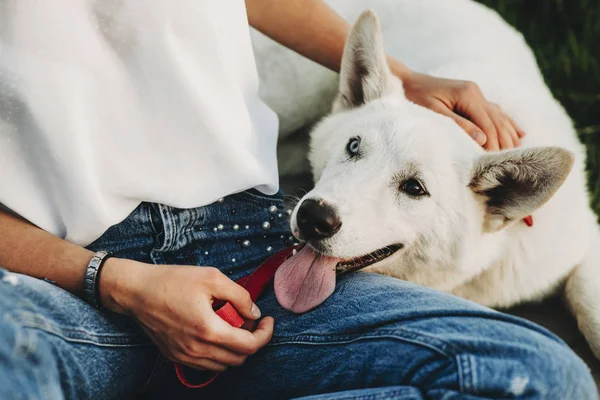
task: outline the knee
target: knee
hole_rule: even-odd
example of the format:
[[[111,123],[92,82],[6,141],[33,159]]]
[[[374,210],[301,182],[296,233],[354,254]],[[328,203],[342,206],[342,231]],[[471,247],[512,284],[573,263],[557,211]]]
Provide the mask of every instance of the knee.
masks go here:
[[[64,398],[60,382],[58,369],[54,361],[54,356],[51,348],[44,343],[38,336],[36,330],[24,328],[4,315],[0,319],[0,399],[11,399],[20,394],[23,398],[40,399],[59,399]]]
[[[511,380],[511,389],[523,389],[524,394],[528,392],[534,394],[537,398],[550,399],[577,399],[586,400],[598,399],[598,390],[592,376],[589,368],[572,350],[562,343],[552,341],[534,353],[528,353],[522,360],[524,367],[531,372],[531,380],[526,386],[523,380],[515,379]]]
[[[558,400],[568,399],[589,400],[598,399],[597,389],[588,367],[582,360],[565,345],[549,338],[544,338],[534,346],[517,343],[506,347],[503,351],[498,351],[487,355],[467,356],[459,356],[462,362],[462,370],[459,374],[462,380],[461,385],[464,392],[484,398],[522,398]]]

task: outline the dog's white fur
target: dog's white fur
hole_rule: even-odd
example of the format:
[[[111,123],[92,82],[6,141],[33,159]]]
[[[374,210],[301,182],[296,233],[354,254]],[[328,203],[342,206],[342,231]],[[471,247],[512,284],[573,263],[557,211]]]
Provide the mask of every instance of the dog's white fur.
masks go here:
[[[282,137],[313,123],[324,114],[337,92],[332,114],[319,123],[312,133],[310,160],[317,185],[304,198],[321,198],[336,208],[343,222],[340,231],[323,243],[331,255],[346,259],[361,256],[390,244],[401,243],[405,248],[368,269],[429,286],[493,307],[506,307],[525,301],[538,300],[561,289],[595,355],[600,359],[600,231],[589,205],[584,171],[585,153],[565,112],[546,87],[533,56],[522,37],[491,10],[468,0],[386,0],[368,1],[332,0],[328,2],[344,17],[352,21],[367,4],[381,16],[387,53],[418,71],[443,77],[474,80],[488,99],[500,105],[527,133],[519,150],[485,154],[452,120],[405,100],[400,81],[391,75],[385,62],[378,19],[373,12],[364,13],[354,27],[346,47],[339,86],[335,75],[253,33],[265,99],[280,114]],[[408,177],[421,179],[430,195],[414,198],[399,188]],[[362,157],[351,161],[345,150],[349,138],[360,136]],[[533,213],[534,227],[527,227],[520,219]],[[295,211],[291,223],[295,229]]]

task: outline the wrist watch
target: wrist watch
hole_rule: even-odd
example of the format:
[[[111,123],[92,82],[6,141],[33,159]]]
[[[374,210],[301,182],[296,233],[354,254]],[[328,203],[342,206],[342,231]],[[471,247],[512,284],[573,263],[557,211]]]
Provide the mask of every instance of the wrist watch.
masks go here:
[[[92,257],[87,267],[87,268],[84,280],[84,300],[94,307],[100,309],[102,306],[99,295],[99,283],[100,271],[106,260],[108,260],[112,255],[106,251],[97,251]]]

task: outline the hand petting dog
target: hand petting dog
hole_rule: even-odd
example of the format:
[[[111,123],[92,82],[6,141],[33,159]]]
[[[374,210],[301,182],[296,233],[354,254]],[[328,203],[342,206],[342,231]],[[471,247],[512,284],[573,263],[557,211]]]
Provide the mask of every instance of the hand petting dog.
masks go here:
[[[393,59],[388,59],[391,71],[402,79],[405,95],[410,101],[449,117],[453,120],[479,144],[487,150],[492,151],[515,148],[520,145],[520,140],[525,134],[519,126],[496,104],[487,101],[476,83],[467,81],[440,78],[411,71]]]

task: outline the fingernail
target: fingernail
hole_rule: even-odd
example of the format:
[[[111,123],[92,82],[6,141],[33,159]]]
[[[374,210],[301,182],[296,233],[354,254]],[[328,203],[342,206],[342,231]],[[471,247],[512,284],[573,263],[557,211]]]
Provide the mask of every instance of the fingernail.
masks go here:
[[[475,132],[473,135],[474,140],[481,145],[485,144],[485,143],[487,140],[487,136],[482,132]]]
[[[252,307],[251,312],[254,317],[258,319],[261,315],[261,311],[260,310],[256,304],[253,304]]]

